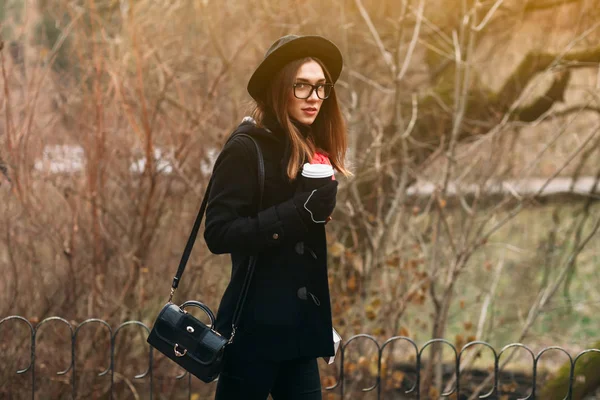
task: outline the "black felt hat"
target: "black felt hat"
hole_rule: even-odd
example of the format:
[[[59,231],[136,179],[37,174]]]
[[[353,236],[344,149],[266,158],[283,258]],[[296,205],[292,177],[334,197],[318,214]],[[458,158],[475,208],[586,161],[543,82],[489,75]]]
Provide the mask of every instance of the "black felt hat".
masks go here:
[[[275,41],[267,51],[263,60],[254,72],[249,81],[247,88],[250,95],[257,100],[264,100],[264,95],[270,81],[276,73],[288,63],[295,60],[307,57],[314,57],[322,61],[331,75],[332,83],[336,82],[341,72],[343,63],[341,52],[335,44],[321,36],[311,35],[307,36],[287,35]]]

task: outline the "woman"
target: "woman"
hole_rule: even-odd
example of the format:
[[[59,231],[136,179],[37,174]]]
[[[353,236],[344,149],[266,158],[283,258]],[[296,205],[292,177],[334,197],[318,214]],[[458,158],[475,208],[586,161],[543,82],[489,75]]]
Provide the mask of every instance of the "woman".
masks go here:
[[[337,181],[333,180],[313,192],[299,190],[298,177],[303,163],[311,161],[318,155],[326,154],[335,170],[348,176],[344,163],[346,144],[346,132],[333,85],[341,73],[342,59],[340,51],[333,43],[322,37],[289,35],[281,38],[272,45],[249,81],[248,91],[257,103],[253,115],[257,125],[251,134],[259,144],[263,154],[265,169],[263,207],[258,211],[257,154],[250,141],[234,140],[220,154],[213,171],[213,182],[206,214],[205,238],[210,250],[216,254],[230,253],[233,265],[231,279],[223,297],[217,315],[216,328],[222,335],[231,336],[232,319],[247,269],[249,256],[257,255],[257,262],[234,341],[226,347],[224,369],[219,378],[216,394],[216,400],[243,399],[266,399],[269,393],[276,399],[322,399],[317,357],[333,356],[332,325],[327,270],[327,253],[324,221],[331,215],[336,203]]]

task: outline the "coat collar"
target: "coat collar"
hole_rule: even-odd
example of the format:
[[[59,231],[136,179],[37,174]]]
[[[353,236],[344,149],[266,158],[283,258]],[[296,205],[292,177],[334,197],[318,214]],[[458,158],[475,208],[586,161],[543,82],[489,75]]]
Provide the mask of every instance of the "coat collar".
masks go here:
[[[262,124],[269,130],[273,133],[283,136],[287,139],[287,136],[284,131],[276,116],[271,112],[265,112],[263,117]],[[303,124],[297,121],[292,119],[292,122],[294,125],[305,139],[310,136],[311,132],[311,126]]]

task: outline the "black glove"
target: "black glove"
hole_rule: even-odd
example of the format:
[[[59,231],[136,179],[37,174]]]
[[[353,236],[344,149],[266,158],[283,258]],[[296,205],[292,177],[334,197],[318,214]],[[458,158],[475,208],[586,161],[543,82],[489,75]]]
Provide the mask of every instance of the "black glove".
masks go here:
[[[338,181],[332,180],[314,191],[304,192],[300,192],[294,195],[292,199],[302,218],[306,225],[317,223],[324,224],[332,213],[336,204],[336,200]]]

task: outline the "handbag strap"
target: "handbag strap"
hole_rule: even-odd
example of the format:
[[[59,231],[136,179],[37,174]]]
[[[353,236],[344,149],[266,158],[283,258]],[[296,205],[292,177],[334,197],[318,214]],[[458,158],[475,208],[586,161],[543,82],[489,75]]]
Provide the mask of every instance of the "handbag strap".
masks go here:
[[[193,226],[178,267],[176,274],[173,279],[169,299],[170,303],[179,284],[194,245],[207,205],[209,195],[213,180],[211,176],[207,187],[201,206]],[[236,138],[243,137],[250,139],[254,145],[257,153],[258,165],[258,181],[259,187],[258,210],[262,209],[262,205],[264,190],[264,183],[265,177],[263,156],[260,147],[254,138],[246,133],[254,129],[255,125],[252,123],[243,123],[234,131],[225,145],[226,146]],[[242,307],[245,300],[250,282],[256,262],[256,256],[250,258],[248,269],[240,297],[236,306],[236,313],[234,313],[233,332],[230,341],[232,340]]]

